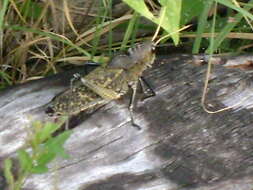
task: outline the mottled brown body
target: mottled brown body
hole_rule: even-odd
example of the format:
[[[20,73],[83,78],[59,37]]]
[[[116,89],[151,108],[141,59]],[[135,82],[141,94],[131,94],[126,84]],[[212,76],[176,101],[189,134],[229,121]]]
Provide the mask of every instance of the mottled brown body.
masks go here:
[[[144,70],[154,62],[155,55],[154,52],[154,47],[152,42],[144,42],[146,43],[139,44],[135,47],[128,50],[129,55],[119,55],[113,58],[110,63],[106,66],[102,66],[97,68],[93,71],[84,77],[81,77],[80,81],[71,88],[62,93],[54,98],[47,109],[47,113],[52,116],[55,115],[73,115],[77,114],[82,111],[90,111],[95,109],[107,103],[112,100],[117,99],[128,92],[129,88],[133,88],[134,91],[136,91],[138,80],[142,74]]]

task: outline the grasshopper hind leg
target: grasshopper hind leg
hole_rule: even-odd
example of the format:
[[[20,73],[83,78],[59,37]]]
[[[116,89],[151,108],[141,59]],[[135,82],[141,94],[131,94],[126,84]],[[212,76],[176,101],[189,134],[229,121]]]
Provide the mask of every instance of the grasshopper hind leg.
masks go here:
[[[148,83],[143,77],[140,77],[138,80],[138,81],[131,85],[132,91],[133,91],[132,94],[129,106],[129,109],[131,121],[132,126],[136,127],[139,131],[141,128],[138,124],[135,123],[134,118],[134,110],[136,102],[137,92],[138,85],[139,83],[142,91],[142,92],[144,95],[143,99],[144,99],[155,96],[156,95],[155,92]]]
[[[129,109],[130,117],[132,126],[138,128],[136,129],[141,130],[141,127],[137,124],[135,123],[134,118],[134,113],[133,113],[136,101],[137,89],[138,85],[138,81],[136,82],[132,85],[131,86],[131,87],[133,91],[130,102]]]

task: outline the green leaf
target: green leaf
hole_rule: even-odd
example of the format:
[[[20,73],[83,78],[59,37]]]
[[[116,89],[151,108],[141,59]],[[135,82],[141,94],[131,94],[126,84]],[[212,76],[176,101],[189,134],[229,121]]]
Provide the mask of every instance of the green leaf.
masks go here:
[[[209,1],[205,3],[204,7],[203,7],[201,15],[199,17],[198,21],[197,34],[196,38],[194,42],[192,53],[195,54],[199,53],[201,43],[202,39],[202,33],[203,33],[208,22],[208,15],[211,8],[213,4],[213,0],[209,0]]]
[[[55,131],[61,127],[61,125],[56,123],[47,122],[41,130],[41,131],[38,132],[40,133],[37,133],[39,141],[39,143],[42,143],[43,142],[50,137],[51,137],[51,136]]]
[[[40,174],[48,172],[48,168],[46,166],[40,165],[39,166],[35,166],[32,168],[31,168],[30,172],[33,173]]]
[[[172,34],[171,36],[176,46],[179,42],[179,33],[174,33],[179,30],[180,26],[181,14],[182,0],[160,0],[161,5],[166,9],[166,15],[161,25],[166,31]]]
[[[144,0],[122,0],[126,3],[133,9],[137,12],[141,14],[143,16],[151,20],[152,21],[154,21],[155,18],[151,12],[150,12],[145,3]]]
[[[7,182],[9,184],[9,188],[12,189],[13,189],[14,185],[14,177],[11,170],[12,168],[12,161],[10,159],[6,159],[5,161],[4,159],[4,175]]]
[[[181,10],[181,8],[182,0],[160,0],[161,5],[164,6],[162,10],[166,9],[166,14],[161,23],[161,17],[157,18],[150,12],[145,3],[144,0],[122,0],[126,3],[137,12],[141,14],[143,16],[147,18],[158,25],[161,24],[161,27],[166,31],[171,34],[171,36],[175,44],[177,45],[179,41],[179,34],[175,31],[178,31],[180,26]]]
[[[32,167],[32,158],[30,156],[25,150],[21,149],[17,151],[18,155],[18,159],[20,164],[21,170],[25,172],[25,171],[29,171]]]
[[[38,156],[37,160],[37,164],[40,165],[45,166],[50,162],[56,157],[56,154],[52,152],[51,152],[46,151],[42,153]]]
[[[193,18],[198,16],[202,13],[204,5],[207,3],[209,3],[204,0],[197,0],[191,1],[187,0],[183,0],[182,2],[181,15],[181,25],[183,25],[187,23],[193,19]]]
[[[65,153],[65,151],[63,147],[63,145],[65,142],[69,137],[71,135],[72,131],[66,131],[61,134],[55,137],[50,139],[45,143],[45,148],[46,146],[47,150],[51,152],[61,156],[68,159],[69,155]]]

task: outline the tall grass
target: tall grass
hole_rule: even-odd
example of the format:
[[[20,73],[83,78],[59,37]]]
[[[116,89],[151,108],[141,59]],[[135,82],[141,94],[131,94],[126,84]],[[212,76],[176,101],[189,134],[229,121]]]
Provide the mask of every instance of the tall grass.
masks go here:
[[[250,46],[251,41],[246,39],[252,39],[253,35],[250,33],[252,29],[251,22],[253,17],[250,11],[252,7],[253,0],[251,0],[246,3],[241,3],[234,0],[196,0],[192,1],[184,0],[161,0],[157,1],[131,0],[122,0],[129,6],[129,10],[120,16],[114,17],[114,1],[110,0],[101,0],[91,1],[89,6],[85,8],[76,6],[68,3],[68,0],[63,0],[61,4],[57,4],[51,0],[42,1],[26,0],[21,1],[15,0],[5,0],[1,1],[0,22],[0,88],[16,83],[20,83],[57,72],[62,69],[65,65],[74,64],[84,64],[84,62],[91,59],[97,62],[101,61],[101,55],[105,55],[112,56],[115,49],[119,49],[124,50],[128,45],[133,43],[144,34],[153,34],[158,23],[159,25],[159,13],[161,9],[166,9],[166,14],[161,26],[164,30],[161,35],[172,34],[168,42],[173,43],[175,45],[182,44],[185,40],[192,43],[192,53],[204,52],[203,49],[209,52],[211,47],[207,39],[211,37],[211,21],[213,16],[214,2],[218,3],[216,22],[216,32],[212,49],[215,52],[223,52],[241,50],[247,50]],[[75,21],[75,13],[79,14],[84,18],[83,25],[78,25]],[[115,30],[122,30],[122,38],[115,41]],[[175,32],[189,24],[193,25],[185,31]],[[150,23],[143,22],[143,17],[150,21]],[[234,38],[241,39],[237,41],[237,46],[234,42]],[[90,12],[97,5],[96,11]],[[105,36],[107,39],[106,44],[104,40]],[[227,11],[223,12],[225,6]],[[184,38],[183,42],[180,38]]]

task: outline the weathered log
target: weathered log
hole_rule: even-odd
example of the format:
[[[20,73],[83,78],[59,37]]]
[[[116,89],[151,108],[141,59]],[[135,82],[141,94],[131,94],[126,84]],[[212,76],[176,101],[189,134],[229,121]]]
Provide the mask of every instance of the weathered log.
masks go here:
[[[174,55],[170,57],[160,57],[154,67],[145,73],[145,77],[154,89],[156,96],[138,102],[135,112],[135,120],[143,129],[139,131],[131,126],[128,108],[128,95],[123,100],[113,101],[83,121],[81,116],[78,124],[73,130],[73,134],[66,143],[65,147],[71,158],[66,160],[59,158],[50,165],[51,169],[49,173],[31,176],[25,181],[24,190],[51,190],[55,189],[74,190],[135,190],[139,189],[146,190],[195,189],[229,189],[244,190],[253,189],[253,130],[252,126],[253,118],[251,113],[253,94],[251,74],[235,69],[228,69],[218,65],[214,67],[210,80],[206,105],[211,111],[236,104],[235,108],[215,114],[206,113],[200,105],[206,66],[196,66],[186,63],[192,60],[192,56]],[[33,120],[41,120],[45,121],[50,119],[44,112],[47,103],[57,94],[68,87],[71,76],[77,71],[72,71],[21,85],[8,89],[0,94],[0,156],[1,160],[14,154],[16,150],[24,144],[28,128]]]

